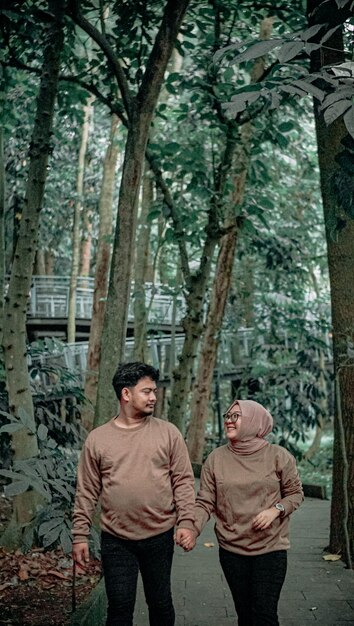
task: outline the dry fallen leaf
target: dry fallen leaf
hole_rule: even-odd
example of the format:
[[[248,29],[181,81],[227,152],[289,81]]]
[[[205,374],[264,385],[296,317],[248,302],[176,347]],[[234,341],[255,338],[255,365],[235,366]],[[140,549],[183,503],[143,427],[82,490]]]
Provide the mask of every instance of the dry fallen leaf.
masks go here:
[[[322,557],[324,561],[337,561],[341,559],[341,555],[335,554],[327,554]]]
[[[205,546],[203,547],[211,548],[215,546],[215,544],[211,542],[207,542],[203,544]]]

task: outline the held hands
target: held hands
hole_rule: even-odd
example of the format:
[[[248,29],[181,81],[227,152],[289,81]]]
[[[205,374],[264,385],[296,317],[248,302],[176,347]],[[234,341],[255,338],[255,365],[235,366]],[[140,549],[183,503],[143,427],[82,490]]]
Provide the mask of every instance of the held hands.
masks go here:
[[[273,521],[278,517],[279,517],[280,513],[275,507],[271,507],[271,508],[264,510],[257,514],[257,515],[252,521],[252,527],[256,530],[264,530],[270,527]]]
[[[89,548],[88,543],[84,542],[80,542],[82,543],[74,543],[72,549],[72,555],[73,559],[76,563],[82,567],[85,567],[89,561]]]
[[[191,550],[195,547],[197,534],[195,531],[188,529],[178,528],[175,533],[174,538],[176,545],[180,546],[187,552]]]

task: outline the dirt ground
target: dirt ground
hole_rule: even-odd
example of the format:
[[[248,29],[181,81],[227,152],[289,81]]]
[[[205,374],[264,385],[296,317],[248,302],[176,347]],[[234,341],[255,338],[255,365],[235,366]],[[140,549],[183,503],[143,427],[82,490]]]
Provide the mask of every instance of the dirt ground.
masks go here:
[[[72,560],[70,555],[64,555],[61,549],[44,552],[43,548],[33,549],[24,555],[20,550],[10,552],[0,547],[0,625],[17,626],[68,626],[73,605],[73,575]],[[100,579],[101,573],[100,561],[92,560],[85,570],[77,569],[75,589],[76,606],[80,605],[88,596],[90,592]],[[4,528],[11,513],[11,505],[9,500],[0,495],[0,534]]]

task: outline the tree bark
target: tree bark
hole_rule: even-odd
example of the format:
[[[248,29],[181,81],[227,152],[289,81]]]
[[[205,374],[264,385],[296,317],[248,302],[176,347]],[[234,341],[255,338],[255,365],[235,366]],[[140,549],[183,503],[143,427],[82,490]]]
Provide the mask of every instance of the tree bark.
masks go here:
[[[146,161],[142,189],[141,210],[140,215],[136,249],[134,287],[134,360],[143,361],[147,360],[147,350],[146,331],[147,321],[146,292],[145,287],[147,272],[149,261],[149,245],[151,229],[151,222],[147,218],[153,202],[153,195],[154,183]]]
[[[64,37],[63,32],[64,0],[49,0],[48,9],[53,18],[46,26],[46,34],[42,69],[35,121],[29,151],[29,171],[26,190],[26,196],[14,258],[8,291],[5,301],[3,343],[10,413],[19,418],[25,415],[28,426],[13,435],[12,440],[15,461],[32,457],[38,454],[34,413],[27,366],[26,323],[27,306],[37,245],[39,216],[41,211],[48,166],[48,159],[51,152],[51,140],[55,101],[57,93],[60,58]],[[14,500],[13,518],[3,540],[6,545],[17,545],[22,528],[18,525],[28,522],[34,514],[37,499],[34,491],[17,496]]]
[[[206,328],[203,340],[198,370],[191,406],[191,420],[188,431],[188,448],[192,463],[202,464],[205,439],[205,425],[207,420],[209,403],[220,335],[227,300],[230,289],[238,234],[238,214],[243,200],[250,160],[250,154],[253,132],[251,124],[247,123],[242,128],[239,146],[235,156],[233,165],[230,169],[230,176],[234,171],[234,188],[230,207],[225,217],[224,226],[226,233],[221,240],[216,270],[214,277]],[[268,18],[263,20],[260,31],[260,39],[269,39],[272,32],[273,18]],[[254,65],[251,77],[251,82],[257,81],[264,71],[264,61],[261,57]]]
[[[99,231],[97,247],[96,266],[93,301],[92,317],[90,331],[85,382],[85,395],[87,403],[82,412],[81,417],[84,428],[89,432],[92,428],[94,417],[94,410],[96,402],[98,374],[100,360],[101,342],[105,308],[108,286],[109,267],[111,258],[111,247],[110,240],[112,233],[112,210],[114,190],[119,149],[117,139],[119,124],[117,116],[113,114],[111,120],[110,136],[103,166],[103,173],[99,203]]]
[[[3,298],[5,283],[5,169],[4,156],[3,133],[3,129],[0,124],[0,345],[2,345],[3,333],[4,302]]]
[[[118,205],[118,212],[112,258],[110,278],[102,341],[102,351],[96,404],[95,425],[105,422],[113,415],[116,409],[116,402],[112,385],[112,376],[117,365],[124,357],[127,321],[136,224],[137,205],[146,147],[150,126],[163,82],[165,71],[173,49],[177,35],[190,0],[167,0],[161,24],[143,76],[141,86],[137,95],[133,100],[125,91],[123,98],[128,109],[129,124]]]
[[[336,178],[343,174],[336,158],[343,150],[342,140],[347,137],[353,146],[353,139],[349,137],[342,116],[327,127],[319,104],[316,100],[314,104],[321,187],[326,231],[331,297],[333,336],[334,370],[337,383],[337,400],[335,409],[334,428],[333,483],[331,510],[330,552],[341,553],[349,565],[353,558],[354,516],[354,420],[354,363],[347,345],[348,338],[353,342],[354,332],[354,290],[348,287],[348,278],[354,274],[354,220],[341,205],[340,199],[334,184]],[[319,51],[312,54],[312,69],[316,71],[323,66],[331,66],[344,61],[342,31],[338,28]],[[327,3],[329,28],[333,26],[331,21],[338,18],[338,8],[335,0]],[[320,4],[318,0],[308,0],[309,22],[311,26],[319,18],[313,11]],[[338,220],[341,220],[341,229],[338,228]]]
[[[68,343],[74,343],[76,336],[76,293],[80,259],[81,223],[81,214],[83,209],[85,162],[89,136],[90,124],[93,110],[92,105],[93,97],[91,96],[88,100],[87,104],[83,106],[84,115],[78,161],[76,188],[76,198],[74,208],[72,238],[72,255],[68,305],[68,314],[67,337]]]

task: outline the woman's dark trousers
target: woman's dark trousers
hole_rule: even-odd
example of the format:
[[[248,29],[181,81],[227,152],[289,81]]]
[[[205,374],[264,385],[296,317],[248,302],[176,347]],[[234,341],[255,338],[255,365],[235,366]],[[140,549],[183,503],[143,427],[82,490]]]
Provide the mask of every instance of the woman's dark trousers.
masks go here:
[[[255,556],[246,556],[233,553],[220,548],[219,553],[220,563],[233,598],[238,619],[238,626],[279,626],[277,611],[279,598],[286,574],[287,564],[287,552],[283,550]]]
[[[102,531],[101,544],[101,551],[103,570],[108,601],[108,609],[106,626],[132,626],[137,586],[138,572],[140,571],[143,583],[145,596],[149,611],[149,626],[175,626],[175,615],[171,592],[171,570],[174,546],[173,535],[173,529],[166,532],[153,537],[137,541],[121,539]]]

